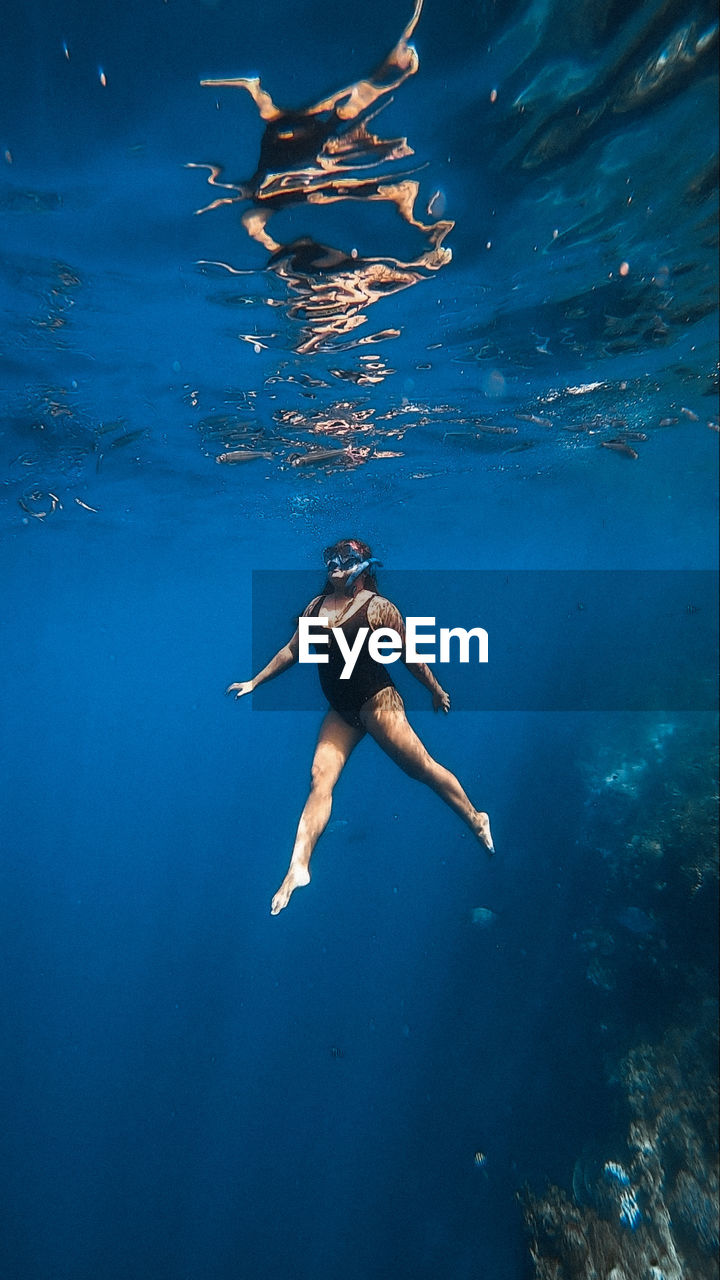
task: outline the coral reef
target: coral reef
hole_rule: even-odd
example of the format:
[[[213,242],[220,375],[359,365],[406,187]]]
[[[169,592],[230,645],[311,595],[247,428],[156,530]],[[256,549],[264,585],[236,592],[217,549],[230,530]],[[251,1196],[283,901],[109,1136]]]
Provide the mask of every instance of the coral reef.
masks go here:
[[[711,932],[718,878],[717,795],[717,726],[714,716],[689,716],[663,721],[644,719],[619,721],[615,735],[604,726],[604,741],[593,746],[592,755],[583,768],[587,789],[584,823],[578,845],[586,876],[596,879],[592,915],[578,922],[573,938],[584,959],[587,980],[603,992],[618,989],[632,966],[636,976],[649,975],[653,981],[675,982],[681,969],[687,984],[698,987],[693,970],[710,962],[696,951],[694,940]],[[684,947],[678,933],[683,933],[689,944]]]
[[[573,1172],[571,1193],[552,1185],[541,1196],[528,1189],[521,1195],[537,1280],[718,1280],[718,1210],[716,938],[717,840],[717,726],[713,717],[695,716],[659,722],[647,719],[619,720],[612,735],[606,723],[586,765],[587,799],[578,858],[592,911],[578,923],[573,936],[588,981],[599,991],[610,1081],[621,1086],[627,1104],[626,1139],[600,1156],[580,1155]],[[613,1063],[608,1046],[619,1045]]]
[[[718,1117],[716,1004],[708,1000],[702,1006],[692,1029],[671,1028],[658,1046],[641,1045],[631,1050],[622,1063],[620,1073],[630,1112],[626,1152],[622,1161],[609,1156],[593,1187],[586,1187],[592,1199],[585,1205],[556,1186],[550,1186],[541,1197],[526,1189],[522,1198],[537,1280],[718,1280]]]
[[[588,781],[587,821],[584,840],[603,858],[608,874],[626,887],[646,883],[649,875],[656,881],[670,864],[677,866],[695,893],[706,882],[718,884],[717,808],[717,722],[713,716],[696,716],[669,721],[642,723],[632,733],[623,721],[618,742],[607,738],[584,768]]]

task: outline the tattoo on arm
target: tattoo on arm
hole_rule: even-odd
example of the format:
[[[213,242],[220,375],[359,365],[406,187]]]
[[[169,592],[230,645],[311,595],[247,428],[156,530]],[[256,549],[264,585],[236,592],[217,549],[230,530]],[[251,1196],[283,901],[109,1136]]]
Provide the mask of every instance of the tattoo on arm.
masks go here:
[[[405,630],[403,617],[395,605],[390,601],[382,597],[376,596],[370,603],[368,610],[368,621],[372,629],[376,630],[382,627],[388,627],[397,632],[403,642],[402,659],[410,673],[421,683],[432,692],[439,691],[440,687],[430,667],[425,663],[408,663],[405,654]]]
[[[372,630],[377,630],[385,627],[394,629],[405,645],[405,634],[404,621],[401,613],[392,602],[383,597],[375,596],[369,603],[367,615],[369,624]]]

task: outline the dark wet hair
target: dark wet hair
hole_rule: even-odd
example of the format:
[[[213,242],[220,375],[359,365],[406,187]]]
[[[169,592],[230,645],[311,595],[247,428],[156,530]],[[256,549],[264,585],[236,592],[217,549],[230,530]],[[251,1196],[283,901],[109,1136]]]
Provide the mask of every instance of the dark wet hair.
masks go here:
[[[363,560],[371,558],[373,553],[369,545],[357,538],[343,538],[325,548],[322,556],[327,556],[337,552],[342,553],[345,548],[358,552]],[[351,588],[353,596],[360,590],[366,589],[377,592],[378,586],[374,569],[363,571]],[[322,590],[323,595],[333,592],[333,587],[328,577]]]

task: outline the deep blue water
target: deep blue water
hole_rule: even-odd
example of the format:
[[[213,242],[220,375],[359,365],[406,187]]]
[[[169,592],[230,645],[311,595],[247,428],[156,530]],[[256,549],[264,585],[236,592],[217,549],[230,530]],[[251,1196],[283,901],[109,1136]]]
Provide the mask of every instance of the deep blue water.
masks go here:
[[[383,199],[298,200],[269,219],[274,254],[248,236],[233,205],[194,216],[214,196],[199,165],[223,165],[223,180],[239,185],[256,171],[263,127],[246,91],[199,87],[200,79],[255,75],[287,112],[368,76],[400,37],[409,4],[307,5],[172,1],[104,6],[46,0],[9,6],[2,46],[0,531],[4,583],[2,757],[3,1280],[229,1280],[238,1276],[521,1280],[532,1272],[517,1191],[570,1184],[578,1161],[617,1158],[627,1126],[616,1066],[631,1045],[657,1039],[714,989],[716,878],[688,879],[696,830],[652,853],[653,814],[689,803],[716,736],[710,713],[453,712],[412,711],[418,733],[492,817],[497,856],[489,863],[453,813],[364,740],[341,777],[309,885],[277,919],[269,915],[306,793],[319,712],[257,709],[222,696],[229,681],[249,678],[253,639],[270,654],[289,638],[250,618],[252,570],[319,571],[321,548],[349,532],[367,540],[389,569],[452,570],[714,570],[717,498],[716,119],[715,18],[707,5],[450,4],[427,0],[414,35],[420,64],[369,128],[381,138],[407,138],[419,186],[414,227]],[[444,218],[453,259],[429,264],[430,226]],[[269,455],[240,465],[216,464],[219,453],[250,448]],[[563,687],[563,642],[547,656],[546,679]],[[624,661],[642,682],[645,668],[628,626]],[[295,465],[315,446],[347,451],[324,463]],[[341,269],[318,265],[323,245],[344,256]],[[676,662],[686,659],[677,618],[670,629]],[[378,264],[396,273],[371,298]],[[478,905],[496,913],[487,928],[471,922]],[[299,607],[288,571],[287,618]]]

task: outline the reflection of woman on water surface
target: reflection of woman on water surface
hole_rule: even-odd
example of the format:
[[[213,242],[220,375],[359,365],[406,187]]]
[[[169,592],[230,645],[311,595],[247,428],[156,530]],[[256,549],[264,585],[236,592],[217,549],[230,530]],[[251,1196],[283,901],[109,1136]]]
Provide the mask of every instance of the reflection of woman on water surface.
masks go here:
[[[295,888],[308,884],[310,856],[331,815],[333,789],[354,747],[367,732],[408,775],[429,785],[466,823],[491,855],[493,848],[488,815],[474,808],[455,776],[431,757],[406,718],[403,701],[391,678],[387,666],[373,660],[364,642],[350,679],[340,680],[345,660],[331,631],[329,645],[323,648],[329,660],[318,665],[321,684],[330,706],[319,731],[311,772],[311,789],[300,819],[288,871],[272,902],[272,915],[282,911]],[[323,592],[309,603],[302,616],[326,618],[328,627],[342,629],[348,645],[353,645],[360,628],[391,628],[405,641],[403,618],[395,605],[378,593],[374,567],[378,563],[365,543],[346,538],[324,551],[327,579]],[[238,698],[292,666],[298,660],[299,634],[297,630],[290,641],[253,680],[230,684],[227,690]],[[449,711],[450,699],[425,663],[406,663],[411,673],[430,690],[434,710]]]

